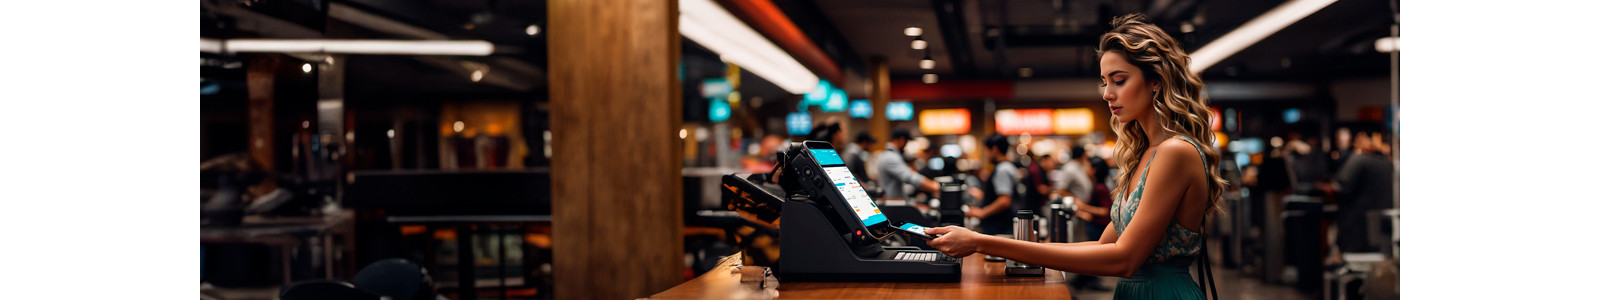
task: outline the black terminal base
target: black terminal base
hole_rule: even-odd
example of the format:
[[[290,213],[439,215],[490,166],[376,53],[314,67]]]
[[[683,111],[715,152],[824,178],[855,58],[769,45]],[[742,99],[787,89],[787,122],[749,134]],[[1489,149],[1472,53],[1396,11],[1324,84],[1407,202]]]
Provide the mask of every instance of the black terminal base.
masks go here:
[[[918,249],[914,247],[884,247],[877,243],[858,246],[851,246],[846,235],[839,235],[816,204],[806,201],[791,201],[783,202],[780,232],[781,237],[778,276],[781,281],[792,282],[961,282],[961,266],[960,259],[945,256],[935,251]],[[933,253],[939,258],[933,261],[894,260],[899,253]]]

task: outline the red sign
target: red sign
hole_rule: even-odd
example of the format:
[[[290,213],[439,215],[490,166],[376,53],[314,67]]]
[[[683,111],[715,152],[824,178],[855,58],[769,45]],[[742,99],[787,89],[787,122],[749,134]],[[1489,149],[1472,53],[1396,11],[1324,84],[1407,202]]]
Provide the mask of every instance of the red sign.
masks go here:
[[[1014,135],[1025,133],[1037,135],[1043,135],[1052,134],[1054,130],[1052,120],[1054,112],[1050,109],[1004,109],[995,111],[996,131],[1001,134]]]

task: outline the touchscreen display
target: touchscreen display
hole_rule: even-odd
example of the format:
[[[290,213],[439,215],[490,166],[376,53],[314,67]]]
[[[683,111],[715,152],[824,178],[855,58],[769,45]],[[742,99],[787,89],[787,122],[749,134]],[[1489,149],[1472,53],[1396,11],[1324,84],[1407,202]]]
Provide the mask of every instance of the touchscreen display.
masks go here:
[[[844,164],[842,160],[833,149],[809,149],[823,168],[826,175],[835,185],[855,214],[865,226],[871,226],[888,221],[886,218]]]

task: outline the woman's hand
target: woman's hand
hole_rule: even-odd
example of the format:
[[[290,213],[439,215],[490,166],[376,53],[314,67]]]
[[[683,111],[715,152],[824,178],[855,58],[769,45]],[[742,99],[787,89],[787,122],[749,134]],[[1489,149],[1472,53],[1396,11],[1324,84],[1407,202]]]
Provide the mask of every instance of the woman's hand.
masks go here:
[[[985,235],[977,233],[965,228],[954,226],[944,226],[925,229],[925,233],[932,235],[939,235],[941,236],[928,242],[929,245],[942,252],[950,256],[960,258],[965,257],[979,251],[977,243],[978,239],[985,238]]]

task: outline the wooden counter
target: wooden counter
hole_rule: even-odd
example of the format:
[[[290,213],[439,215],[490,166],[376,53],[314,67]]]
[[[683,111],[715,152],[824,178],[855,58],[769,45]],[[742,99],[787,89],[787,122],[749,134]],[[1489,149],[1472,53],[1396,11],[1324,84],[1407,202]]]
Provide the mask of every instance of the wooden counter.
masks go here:
[[[740,254],[735,254],[721,262],[718,267],[698,277],[650,297],[657,299],[743,299],[798,298],[899,299],[905,298],[976,299],[1003,299],[1037,298],[1070,299],[1070,290],[1061,272],[1047,269],[1045,277],[1008,277],[1004,275],[1004,262],[985,262],[981,253],[964,258],[962,269],[962,280],[958,283],[899,283],[877,282],[781,282],[776,290],[762,288],[764,267],[750,266],[738,267]]]

